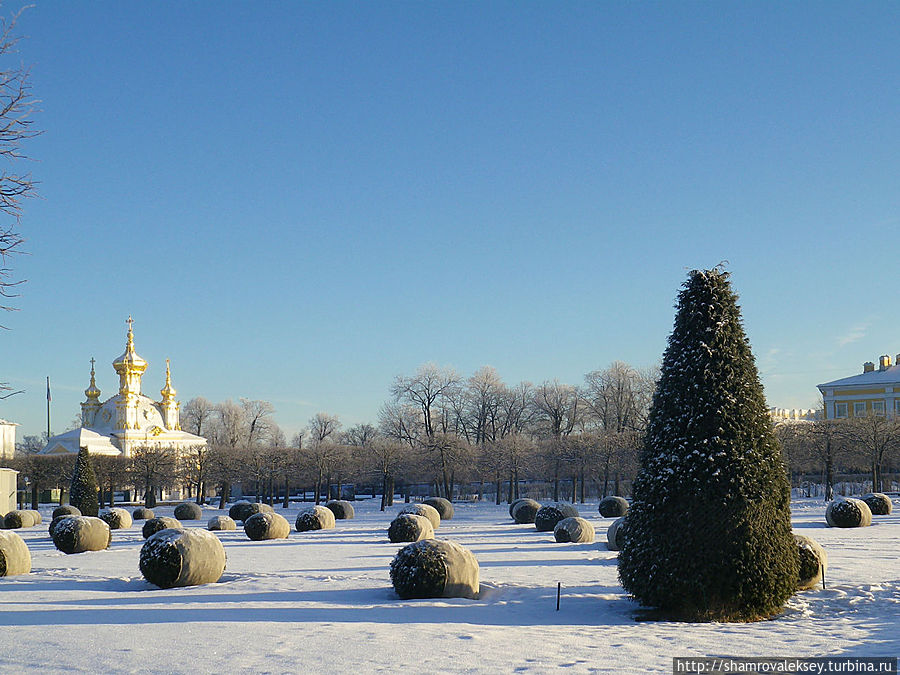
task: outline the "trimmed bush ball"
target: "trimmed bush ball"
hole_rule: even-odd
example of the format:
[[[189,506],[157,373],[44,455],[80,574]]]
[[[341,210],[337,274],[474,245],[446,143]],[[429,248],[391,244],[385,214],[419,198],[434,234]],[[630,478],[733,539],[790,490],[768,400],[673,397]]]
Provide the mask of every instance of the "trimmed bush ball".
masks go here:
[[[29,549],[22,538],[15,532],[0,531],[0,577],[11,576],[30,573],[31,569],[31,557]]]
[[[142,574],[147,581],[162,588],[178,587],[214,583],[219,580],[225,568],[226,560],[225,550],[220,540],[211,532],[201,529],[166,529],[153,534],[143,545],[140,552],[139,567]]]
[[[398,515],[406,513],[423,516],[427,518],[431,521],[432,527],[436,530],[440,526],[441,518],[437,510],[432,506],[421,503],[407,504],[400,510]]]
[[[34,509],[28,509],[27,511],[33,515],[34,520],[34,524],[37,525],[42,524],[42,517],[39,511]]]
[[[453,518],[454,514],[454,508],[451,502],[445,498],[439,497],[430,497],[422,501],[425,504],[431,506],[437,510],[441,520],[449,520]]]
[[[317,505],[299,512],[295,524],[296,530],[300,532],[329,529],[335,528],[335,518],[333,513],[330,509]]]
[[[510,503],[508,509],[510,517],[513,517],[513,514],[515,509],[518,504],[524,500],[524,498],[517,498]]]
[[[203,516],[202,510],[200,506],[193,502],[184,502],[177,505],[174,510],[174,517],[180,521],[189,520],[201,520]]]
[[[107,523],[111,530],[120,529],[126,529],[131,527],[133,523],[132,518],[128,511],[122,508],[110,508],[100,513],[99,517]]]
[[[831,527],[840,527],[845,528],[871,526],[872,514],[867,504],[862,500],[850,498],[843,499],[832,501],[827,508],[826,513],[826,522]]]
[[[353,519],[355,515],[355,511],[353,506],[350,502],[343,500],[330,500],[324,505],[331,511],[336,519]]]
[[[537,513],[541,507],[540,503],[531,499],[521,499],[514,502],[511,514],[517,524],[533,524]]]
[[[627,500],[618,496],[608,496],[600,500],[599,505],[599,511],[600,515],[606,518],[617,518],[626,515],[629,505]]]
[[[822,581],[823,575],[827,569],[827,555],[824,549],[812,538],[801,535],[794,534],[794,540],[798,548],[800,564],[797,590],[804,590],[812,588]]]
[[[51,534],[53,542],[57,549],[67,554],[74,554],[89,551],[98,551],[107,549],[111,541],[111,530],[106,522],[97,517],[83,516],[67,516],[59,519]]]
[[[4,518],[4,529],[11,529],[28,528],[34,526],[34,516],[30,511],[20,510],[14,510],[7,513]]]
[[[878,515],[890,515],[892,512],[892,500],[884,494],[880,493],[870,493],[862,497],[861,500],[864,501],[869,508],[873,516]]]
[[[52,511],[52,518],[54,519],[64,515],[73,515],[78,516],[82,515],[81,511],[76,507],[68,504],[59,506]]]
[[[209,520],[207,530],[214,531],[236,530],[236,523],[231,517],[223,515],[218,515],[213,517]]]
[[[621,550],[623,543],[623,536],[625,529],[625,517],[623,516],[614,521],[609,527],[607,531],[607,548],[613,551],[617,551]]]
[[[249,539],[257,541],[287,538],[290,532],[290,526],[287,520],[281,515],[276,513],[260,512],[248,517],[244,522],[244,529]]]
[[[169,517],[154,517],[146,521],[142,528],[142,535],[145,540],[157,532],[166,529],[182,529],[182,525],[177,519]]]
[[[137,507],[132,513],[133,520],[149,520],[155,517],[155,514],[153,510],[148,508],[142,507]]]
[[[537,531],[553,531],[558,522],[568,517],[578,517],[579,513],[574,505],[566,503],[556,503],[543,506],[536,512],[534,521]]]
[[[423,516],[412,514],[400,514],[391,522],[388,531],[389,540],[393,543],[412,542],[434,538],[434,531],[430,520]]]
[[[257,513],[264,512],[274,512],[273,508],[267,504],[255,502],[239,501],[234,504],[229,510],[229,516],[236,521],[244,521],[251,516]]]
[[[479,567],[476,558],[470,551],[455,543],[447,540],[427,539],[407,545],[397,553],[390,565],[390,576],[394,588],[401,599],[422,598],[453,597],[476,598],[479,590]]]
[[[585,519],[580,517],[568,517],[558,522],[554,529],[554,537],[558,543],[590,543],[594,541],[595,533],[593,525]]]
[[[61,521],[67,518],[77,517],[73,515],[62,514],[63,515],[53,518],[48,526],[48,530],[51,537],[52,538],[54,530],[59,523]]]

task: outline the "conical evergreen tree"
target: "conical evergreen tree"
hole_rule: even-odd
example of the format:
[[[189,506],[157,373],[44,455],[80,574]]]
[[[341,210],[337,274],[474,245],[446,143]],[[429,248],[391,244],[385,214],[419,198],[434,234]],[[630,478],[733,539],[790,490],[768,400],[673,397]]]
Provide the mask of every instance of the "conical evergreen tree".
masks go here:
[[[798,558],[791,531],[789,485],[780,447],[772,432],[763,391],[727,273],[716,269],[691,272],[680,293],[674,328],[668,342],[644,440],[642,464],[633,487],[633,502],[626,519],[618,570],[623,587],[641,604],[658,609],[660,617],[704,621],[750,621],[776,614],[797,587]]]
[[[87,448],[81,447],[77,456],[70,487],[70,504],[78,508],[83,516],[97,516],[99,511],[98,492],[98,485]]]

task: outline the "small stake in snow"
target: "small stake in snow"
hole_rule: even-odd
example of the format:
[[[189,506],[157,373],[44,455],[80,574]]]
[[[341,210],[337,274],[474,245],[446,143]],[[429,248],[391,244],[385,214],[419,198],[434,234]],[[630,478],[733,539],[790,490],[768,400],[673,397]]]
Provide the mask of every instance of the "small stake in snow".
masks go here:
[[[824,566],[820,565],[820,567],[822,578],[822,587],[824,591],[826,589],[825,576],[825,570]]]
[[[557,611],[559,611],[560,607],[561,584],[561,582],[558,582],[557,589],[556,610]]]

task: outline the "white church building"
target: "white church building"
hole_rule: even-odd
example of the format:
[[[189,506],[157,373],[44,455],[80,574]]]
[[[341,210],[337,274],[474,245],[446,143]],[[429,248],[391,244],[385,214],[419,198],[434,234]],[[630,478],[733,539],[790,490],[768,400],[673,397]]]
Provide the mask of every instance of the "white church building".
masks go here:
[[[172,386],[168,359],[166,366],[166,376],[160,401],[155,401],[141,393],[142,377],[149,364],[135,352],[133,320],[129,317],[125,352],[112,363],[119,380],[119,392],[101,403],[101,392],[96,384],[93,358],[91,362],[90,386],[85,390],[86,399],[81,405],[81,427],[50,438],[42,453],[46,454],[77,453],[81,447],[86,447],[91,454],[130,457],[135,448],[150,446],[163,447],[178,452],[190,447],[207,444],[206,439],[181,430],[179,419],[179,404],[175,397],[177,392]]]

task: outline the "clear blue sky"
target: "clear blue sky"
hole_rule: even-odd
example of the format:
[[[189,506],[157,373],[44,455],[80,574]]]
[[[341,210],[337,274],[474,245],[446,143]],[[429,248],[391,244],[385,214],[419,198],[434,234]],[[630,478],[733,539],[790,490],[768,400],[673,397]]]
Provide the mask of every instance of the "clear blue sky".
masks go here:
[[[44,135],[27,146],[42,197],[26,204],[22,228],[30,255],[13,261],[18,275],[28,279],[0,337],[0,378],[27,392],[0,403],[0,417],[21,423],[19,438],[45,426],[45,375],[52,379],[54,433],[76,416],[94,356],[103,398],[116,392],[111,361],[124,350],[125,318],[134,315],[137,350],[150,364],[143,391],[157,399],[168,357],[179,397],[268,399],[289,435],[319,410],[339,415],[346,424],[374,420],[393,378],[431,360],[469,374],[482,365],[494,365],[508,383],[553,379],[580,385],[584,374],[619,359],[641,367],[658,362],[672,325],[675,296],[689,269],[728,261],[771,406],[810,407],[816,400],[815,384],[860,372],[863,361],[900,352],[896,261],[889,255],[900,243],[900,4],[881,2],[265,2],[38,2],[20,20],[21,60],[30,65]]]

